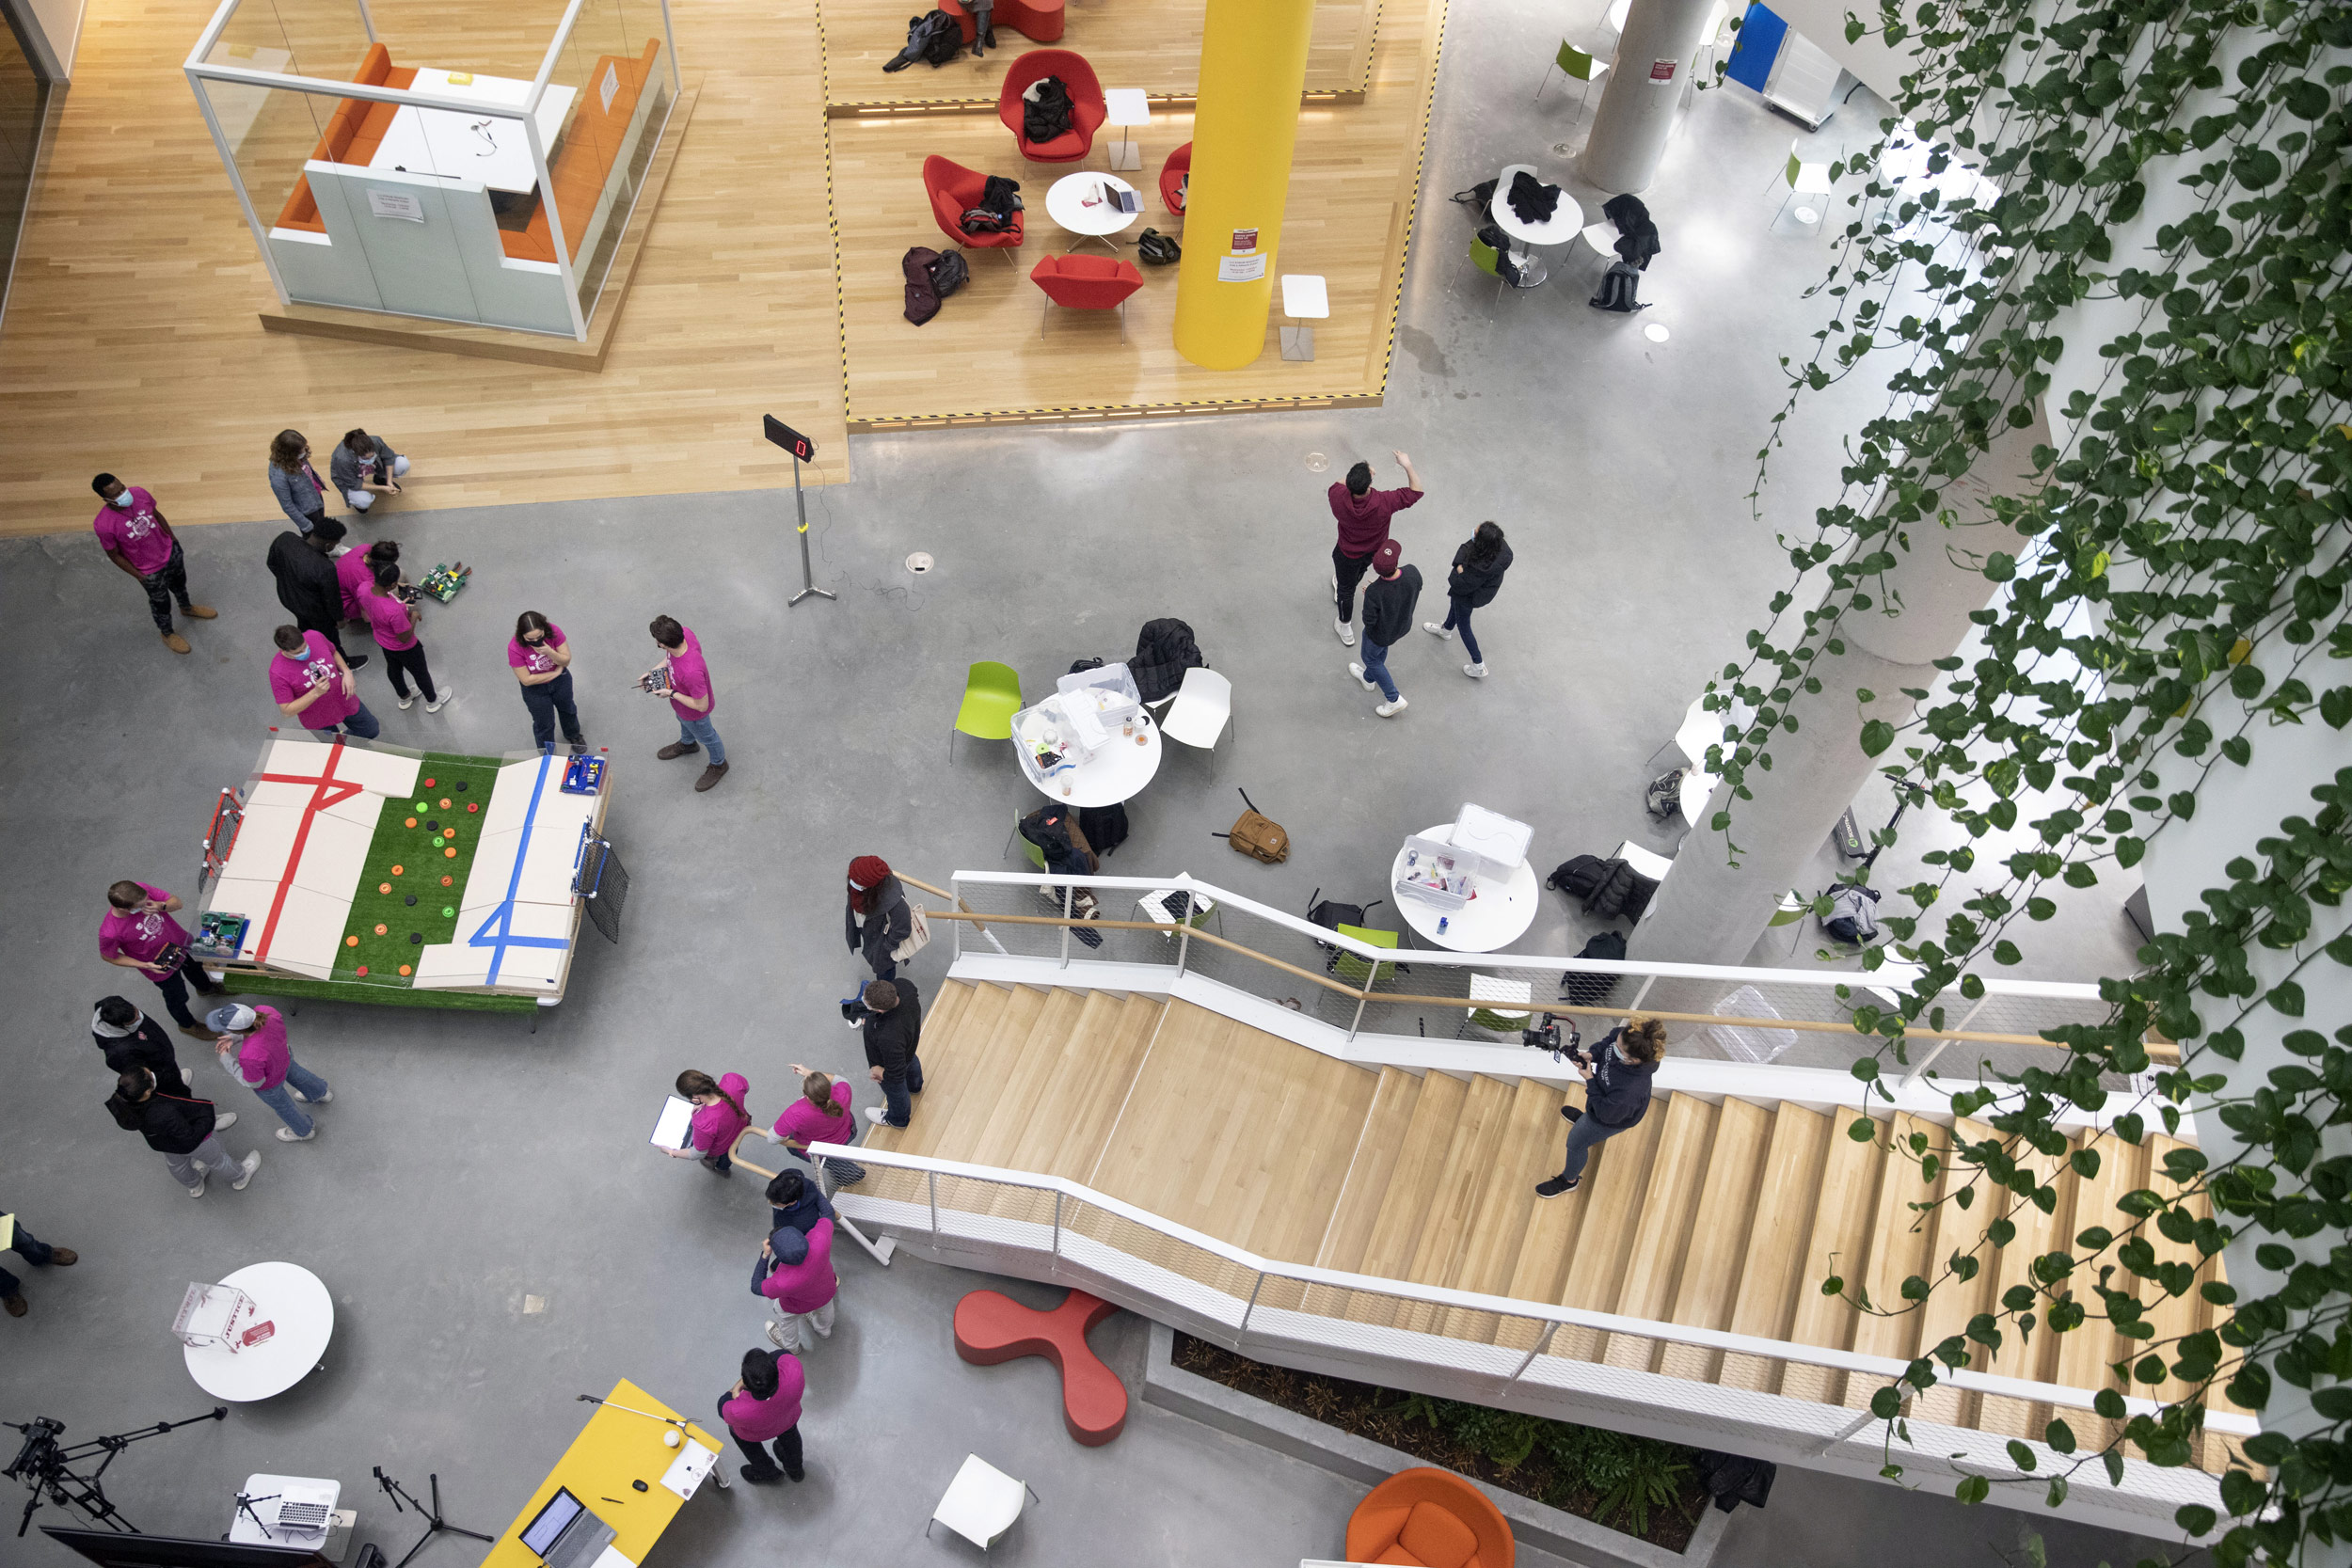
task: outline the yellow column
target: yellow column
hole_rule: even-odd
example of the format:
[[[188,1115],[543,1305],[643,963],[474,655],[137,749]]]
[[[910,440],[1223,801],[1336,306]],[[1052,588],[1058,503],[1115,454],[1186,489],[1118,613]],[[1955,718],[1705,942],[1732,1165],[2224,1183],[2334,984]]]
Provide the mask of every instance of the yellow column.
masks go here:
[[[1174,330],[1175,346],[1185,358],[1209,370],[1237,369],[1250,364],[1264,348],[1312,20],[1313,0],[1208,0]]]

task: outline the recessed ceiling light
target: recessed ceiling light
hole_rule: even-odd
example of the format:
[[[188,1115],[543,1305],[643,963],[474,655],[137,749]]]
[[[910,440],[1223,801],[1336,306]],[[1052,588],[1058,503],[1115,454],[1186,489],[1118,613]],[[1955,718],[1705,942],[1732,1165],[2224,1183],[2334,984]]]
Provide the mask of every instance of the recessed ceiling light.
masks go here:
[[[906,568],[913,575],[926,575],[931,570],[934,563],[933,558],[930,553],[917,551],[911,554],[906,558]]]
[[[1319,451],[1311,451],[1306,455],[1306,467],[1312,472],[1327,471],[1328,461],[1325,454]]]
[[[1663,342],[1669,341],[1671,331],[1661,323],[1653,322],[1643,327],[1645,337],[1653,342]]]

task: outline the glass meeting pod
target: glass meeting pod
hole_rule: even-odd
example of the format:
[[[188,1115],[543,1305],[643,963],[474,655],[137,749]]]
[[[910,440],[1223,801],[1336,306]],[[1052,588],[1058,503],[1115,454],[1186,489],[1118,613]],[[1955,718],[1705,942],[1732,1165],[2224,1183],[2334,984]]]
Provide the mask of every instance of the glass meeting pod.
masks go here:
[[[453,8],[419,0],[223,0],[188,56],[184,69],[280,300],[586,339],[615,251],[678,96],[680,81],[666,0],[569,0],[549,32],[528,20],[529,4]]]

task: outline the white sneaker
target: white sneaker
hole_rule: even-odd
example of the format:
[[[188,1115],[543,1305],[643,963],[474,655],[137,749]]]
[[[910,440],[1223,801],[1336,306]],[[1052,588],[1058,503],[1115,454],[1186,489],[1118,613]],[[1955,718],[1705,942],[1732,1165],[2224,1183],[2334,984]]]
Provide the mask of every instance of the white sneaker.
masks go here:
[[[1355,646],[1357,641],[1355,632],[1348,623],[1335,618],[1335,631],[1343,644],[1349,647]]]
[[[428,714],[437,713],[449,703],[453,695],[453,685],[444,682],[440,689],[441,694],[437,699],[427,702],[425,710]]]
[[[317,1132],[315,1126],[310,1133],[296,1134],[291,1128],[281,1127],[276,1131],[276,1137],[281,1142],[294,1143],[310,1141],[316,1137]]]
[[[207,1180],[206,1174],[199,1171],[199,1179],[197,1184],[187,1190],[187,1196],[191,1198],[199,1199],[205,1196]]]
[[[1367,690],[1378,690],[1377,684],[1367,677],[1364,665],[1359,662],[1351,662],[1348,667],[1351,673]]]
[[[1409,705],[1407,700],[1400,694],[1394,702],[1376,705],[1375,712],[1382,718],[1390,718],[1404,710]]]
[[[1452,641],[1454,636],[1454,631],[1435,621],[1422,623],[1423,630],[1443,640]]]
[[[401,710],[405,711],[411,708],[414,701],[413,696],[396,696],[396,705]]]
[[[865,1115],[868,1122],[878,1127],[885,1125],[885,1112],[881,1108],[869,1107],[865,1110]]]
[[[246,1187],[262,1162],[261,1153],[258,1149],[246,1155],[242,1163],[243,1176],[231,1184],[233,1190],[242,1191]]]
[[[214,1132],[224,1131],[235,1125],[238,1114],[233,1112],[215,1116],[214,1126]]]
[[[1474,679],[1485,679],[1489,673],[1482,661],[1464,665],[1462,670],[1466,675]]]
[[[332,1101],[333,1096],[331,1089],[314,1099],[304,1095],[296,1091],[290,1091],[295,1100],[305,1104],[325,1104]]]

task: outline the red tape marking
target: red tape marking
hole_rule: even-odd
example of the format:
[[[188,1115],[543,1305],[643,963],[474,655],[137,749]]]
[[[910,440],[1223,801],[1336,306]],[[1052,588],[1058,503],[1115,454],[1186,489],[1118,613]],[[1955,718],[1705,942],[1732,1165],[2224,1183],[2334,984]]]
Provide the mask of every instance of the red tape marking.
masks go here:
[[[283,782],[314,784],[312,795],[306,806],[254,955],[256,962],[265,961],[314,817],[320,811],[363,793],[363,787],[356,782],[336,780],[334,774],[344,742],[339,737],[331,746],[323,772],[315,777],[264,773],[259,776],[263,782]]]

